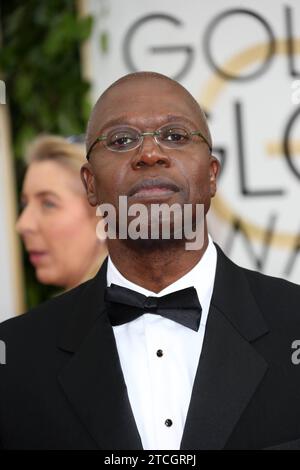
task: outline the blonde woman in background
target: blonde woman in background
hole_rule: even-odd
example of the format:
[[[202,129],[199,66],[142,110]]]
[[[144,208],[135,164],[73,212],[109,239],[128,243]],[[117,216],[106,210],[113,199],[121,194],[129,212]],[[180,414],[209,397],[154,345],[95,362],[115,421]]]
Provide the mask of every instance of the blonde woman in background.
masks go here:
[[[89,205],[80,176],[80,169],[85,160],[85,150],[82,144],[71,142],[67,139],[51,135],[44,135],[35,139],[29,147],[26,155],[27,169],[23,184],[21,199],[22,211],[17,222],[17,229],[23,240],[31,262],[34,266],[37,279],[42,283],[70,289],[76,286],[95,275],[107,254],[105,242],[98,239],[96,235],[96,226],[99,221],[94,209]]]

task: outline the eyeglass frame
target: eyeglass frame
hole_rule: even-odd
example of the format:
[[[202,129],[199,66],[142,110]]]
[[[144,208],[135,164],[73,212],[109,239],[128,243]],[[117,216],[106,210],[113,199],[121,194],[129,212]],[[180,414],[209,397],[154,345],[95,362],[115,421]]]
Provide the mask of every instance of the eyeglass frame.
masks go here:
[[[142,145],[143,141],[143,137],[148,136],[152,136],[157,144],[161,145],[161,143],[157,141],[155,137],[159,135],[159,131],[163,128],[169,124],[167,124],[162,126],[158,129],[154,131],[142,132],[139,131],[140,143],[135,147],[129,149],[121,150],[114,150],[106,146],[107,150],[117,153],[123,153],[128,152],[134,150],[138,148]],[[107,140],[108,134],[103,134],[98,136],[87,151],[86,158],[89,162],[90,155],[95,145],[99,142],[103,142]],[[194,131],[187,131],[190,136],[196,135],[202,138],[207,145],[209,149],[210,153],[212,153],[212,147],[207,139],[200,130],[196,130]],[[132,127],[132,129],[139,130],[133,127]],[[164,143],[162,145],[164,148]],[[165,148],[170,148],[169,146]],[[130,127],[132,126],[127,126]]]

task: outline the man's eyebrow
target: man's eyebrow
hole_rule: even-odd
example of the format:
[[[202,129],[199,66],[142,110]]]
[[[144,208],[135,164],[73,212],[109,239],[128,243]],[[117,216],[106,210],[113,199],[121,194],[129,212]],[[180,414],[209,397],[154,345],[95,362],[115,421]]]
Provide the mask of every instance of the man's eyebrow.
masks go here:
[[[139,119],[139,124],[141,123],[141,119],[137,116],[138,117],[129,117],[124,115],[106,122],[101,128],[99,134],[103,133],[104,130],[118,125],[129,125],[136,126]],[[157,127],[165,123],[174,122],[185,122],[190,124],[191,126],[196,127],[194,122],[186,116],[181,115],[167,114],[167,115],[152,119],[157,122]]]

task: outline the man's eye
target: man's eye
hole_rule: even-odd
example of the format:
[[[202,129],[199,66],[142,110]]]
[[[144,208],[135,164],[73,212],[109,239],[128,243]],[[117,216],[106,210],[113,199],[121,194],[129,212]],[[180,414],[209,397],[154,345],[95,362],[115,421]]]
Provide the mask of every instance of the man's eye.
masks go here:
[[[132,139],[130,137],[126,136],[122,137],[120,137],[116,139],[111,142],[111,145],[116,146],[123,146],[128,144],[132,142]]]
[[[183,130],[177,129],[168,129],[164,134],[163,139],[167,141],[182,144],[180,143],[185,143],[189,140],[189,136],[187,132]]]
[[[128,134],[120,134],[112,136],[108,140],[108,146],[116,148],[120,148],[125,147],[132,145],[132,143],[136,142],[136,138],[132,135]]]

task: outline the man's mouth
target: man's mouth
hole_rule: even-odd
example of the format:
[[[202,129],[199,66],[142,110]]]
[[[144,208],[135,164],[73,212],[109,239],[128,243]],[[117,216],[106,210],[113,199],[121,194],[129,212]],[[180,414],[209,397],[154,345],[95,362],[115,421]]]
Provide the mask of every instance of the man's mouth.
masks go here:
[[[149,178],[138,182],[129,190],[128,196],[133,199],[156,199],[171,197],[174,193],[179,192],[179,187],[168,179],[164,178]]]

